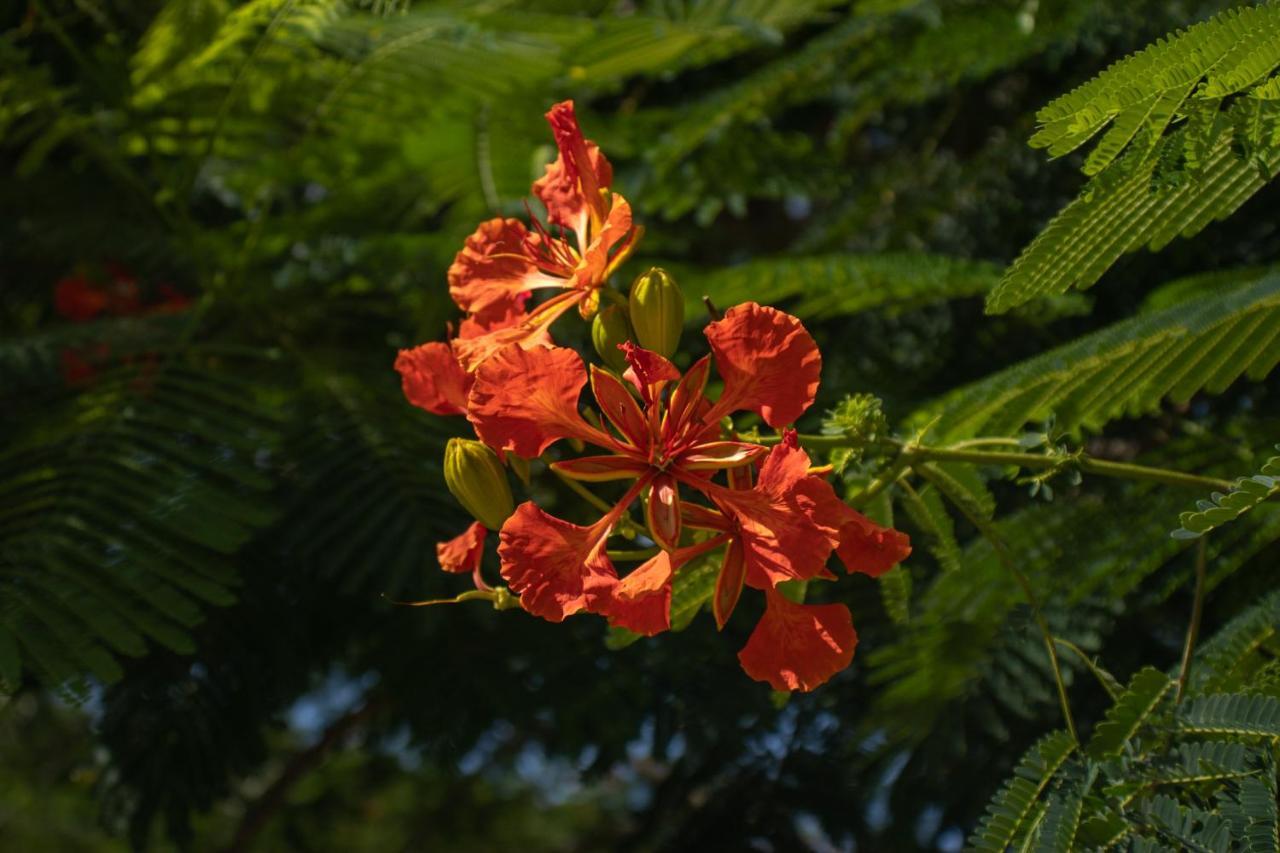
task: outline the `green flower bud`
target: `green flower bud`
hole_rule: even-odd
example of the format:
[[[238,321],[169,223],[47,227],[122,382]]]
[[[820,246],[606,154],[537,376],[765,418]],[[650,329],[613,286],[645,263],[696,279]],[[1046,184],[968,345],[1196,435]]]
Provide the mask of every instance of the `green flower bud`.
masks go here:
[[[608,366],[618,372],[624,372],[627,366],[623,352],[617,347],[630,339],[630,330],[626,313],[620,306],[614,305],[606,308],[596,314],[592,324],[592,338],[596,351]]]
[[[681,290],[675,281],[662,269],[654,268],[636,279],[631,288],[629,300],[631,322],[636,334],[637,342],[643,347],[668,358],[672,357],[678,348],[684,320],[684,299]]]
[[[453,495],[472,516],[490,530],[498,530],[514,510],[513,498],[505,471],[495,452],[480,441],[452,437],[448,442],[445,453],[444,472],[446,484]]]

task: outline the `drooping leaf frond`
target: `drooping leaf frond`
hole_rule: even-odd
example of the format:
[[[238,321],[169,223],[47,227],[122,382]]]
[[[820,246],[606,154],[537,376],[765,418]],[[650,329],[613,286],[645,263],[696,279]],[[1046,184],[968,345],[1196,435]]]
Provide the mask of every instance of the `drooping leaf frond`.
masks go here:
[[[1177,237],[1191,237],[1213,221],[1228,217],[1272,178],[1280,164],[1280,116],[1274,104],[1275,80],[1268,77],[1280,63],[1280,6],[1268,5],[1227,11],[1113,65],[1096,78],[1045,107],[1037,116],[1042,126],[1031,142],[1057,156],[1071,151],[1111,125],[1085,161],[1084,172],[1095,176],[1079,197],[1060,212],[1016,260],[988,298],[987,309],[996,314],[1034,298],[1092,286],[1121,255],[1145,247],[1156,252]]]
[[[1271,273],[1255,279],[1221,286],[1211,293],[1116,324],[952,392],[913,419],[925,424],[936,411],[939,417],[931,432],[952,440],[979,434],[1012,435],[1028,422],[1043,419],[1053,412],[1062,427],[1096,429],[1117,417],[1150,413],[1165,399],[1183,403],[1198,391],[1221,392],[1243,374],[1256,381],[1268,375],[1280,360],[1280,274]]]
[[[121,676],[117,655],[140,656],[150,641],[181,652],[192,650],[191,627],[201,620],[205,607],[233,602],[237,575],[225,559],[275,516],[260,499],[273,482],[254,456],[262,446],[275,443],[279,426],[270,409],[256,404],[252,385],[234,373],[213,368],[222,358],[209,352],[202,357],[151,357],[138,369],[118,368],[95,379],[95,386],[70,403],[76,415],[57,435],[35,433],[11,443],[0,460],[0,585],[7,591],[0,598],[6,688],[17,688],[19,667],[49,685],[74,684],[86,670],[107,683]]]
[[[1087,142],[1110,123],[1111,127],[1090,154],[1084,165],[1085,174],[1097,174],[1111,164],[1122,150],[1140,136],[1150,147],[1175,117],[1183,112],[1187,98],[1218,99],[1244,91],[1272,72],[1280,63],[1280,7],[1271,4],[1229,10],[1174,35],[1114,64],[1088,82],[1044,107],[1036,116],[1042,128],[1030,139],[1033,147],[1047,149],[1051,156],[1062,156]]]

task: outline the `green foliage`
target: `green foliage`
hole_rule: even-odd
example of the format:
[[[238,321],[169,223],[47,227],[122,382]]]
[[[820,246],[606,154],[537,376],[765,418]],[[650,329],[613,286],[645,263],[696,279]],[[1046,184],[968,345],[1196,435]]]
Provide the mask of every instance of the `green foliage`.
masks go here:
[[[1091,758],[1098,759],[1116,756],[1147,720],[1173,686],[1168,677],[1153,668],[1148,667],[1135,674],[1125,691],[1116,698],[1115,703],[1108,712],[1105,720],[1099,723],[1085,751]]]
[[[142,656],[150,641],[182,653],[194,650],[190,629],[202,619],[204,607],[233,602],[237,576],[226,559],[274,516],[260,498],[272,483],[252,458],[259,448],[277,441],[278,425],[262,388],[217,365],[226,357],[211,350],[181,359],[155,357],[135,369],[121,368],[102,376],[92,389],[73,399],[63,430],[15,436],[0,461],[0,527],[3,531],[4,645],[2,672],[9,690],[17,687],[23,669],[53,684],[77,682],[84,671],[107,683],[124,674],[116,656]]]
[[[937,256],[884,254],[863,256],[841,255],[756,261],[690,277],[688,315],[696,316],[703,306],[692,304],[706,294],[718,305],[729,305],[748,300],[782,305],[799,316],[816,319],[853,314],[880,308],[904,309],[950,299],[979,295],[990,289],[996,281],[997,269],[985,263]]]
[[[1242,375],[1259,382],[1280,363],[1280,275],[1269,274],[1231,284],[1201,282],[1206,293],[1141,315],[1093,333],[948,394],[913,418],[916,423],[931,423],[931,434],[951,440],[980,434],[1014,435],[1027,423],[1055,414],[1061,429],[1099,429],[1115,418],[1154,412],[1164,399],[1184,403],[1201,390],[1220,394]]]
[[[1046,735],[1025,754],[1015,770],[1015,775],[1008,780],[988,807],[986,816],[970,840],[971,847],[977,851],[1005,851],[1026,829],[1027,820],[1039,799],[1063,764],[1077,747],[1068,733],[1061,731]]]
[[[988,309],[997,313],[1034,298],[1092,286],[1120,256],[1144,246],[1155,252],[1177,237],[1191,237],[1213,221],[1229,216],[1271,179],[1280,163],[1279,115],[1272,104],[1275,80],[1268,77],[1280,63],[1280,7],[1271,4],[1229,11],[1179,33],[1117,63],[1086,84],[1050,103],[1036,115],[1041,127],[1030,142],[1057,157],[1078,147],[1110,125],[1084,162],[1084,173],[1096,176],[1076,200],[1063,209],[1018,258],[988,298]]]
[[[1259,474],[1250,477],[1237,479],[1229,492],[1225,494],[1214,492],[1210,501],[1197,501],[1197,511],[1181,513],[1179,517],[1181,526],[1170,534],[1175,538],[1186,539],[1197,538],[1224,524],[1229,523],[1280,492],[1280,455],[1269,459],[1262,467]]]
[[[0,331],[0,688],[24,701],[49,688],[91,701],[107,821],[143,847],[158,819],[181,846],[221,847],[228,817],[254,813],[262,790],[308,748],[278,726],[333,678],[387,709],[283,800],[259,843],[276,846],[590,847],[817,845],[793,823],[798,809],[865,849],[911,849],[931,821],[967,833],[1016,752],[1062,721],[1036,620],[1006,562],[1023,572],[1064,652],[1062,668],[1089,750],[1057,732],[1030,750],[974,835],[978,848],[1268,849],[1275,838],[1274,726],[1280,598],[1267,592],[1280,511],[1238,489],[1183,524],[1209,523],[1206,633],[1182,707],[1173,712],[1167,664],[1184,620],[1188,544],[1163,535],[1190,497],[1174,487],[1053,479],[1053,504],[1005,482],[1010,466],[902,461],[913,442],[1008,449],[1027,424],[1055,420],[1036,447],[1082,437],[1084,452],[1220,477],[1248,469],[1249,449],[1275,443],[1274,367],[1280,359],[1280,278],[1256,265],[1275,257],[1274,200],[1260,192],[1279,164],[1274,5],[1228,11],[1133,55],[1061,99],[1061,87],[1191,21],[1220,13],[1223,3],[726,1],[611,4],[173,0],[140,6],[49,0],[0,37],[0,151],[7,163]],[[456,595],[459,579],[436,571],[434,545],[466,523],[440,482],[439,455],[454,426],[405,404],[390,366],[398,348],[441,337],[454,314],[442,285],[454,252],[481,219],[515,214],[553,152],[540,112],[570,96],[648,232],[633,265],[670,264],[692,300],[772,302],[801,316],[824,349],[822,442],[861,441],[832,451],[841,489],[884,488],[866,510],[913,535],[910,565],[823,588],[853,608],[861,642],[853,668],[825,690],[778,708],[734,664],[751,619],[714,632],[697,619],[717,580],[715,556],[687,565],[674,582],[671,637],[648,642],[577,620],[558,627],[484,608],[392,608],[384,600]],[[136,272],[145,304],[170,281],[193,302],[175,313],[103,314],[84,324],[58,314],[56,282],[113,260]],[[1192,237],[1252,198],[1253,212],[1155,259],[1131,259],[1124,289],[1079,295],[1127,252]],[[1081,196],[1020,143],[1045,102],[1034,141],[1056,157],[1095,138]],[[533,765],[586,793],[551,807],[507,784]],[[888,828],[848,806],[850,790],[888,798]],[[108,347],[89,381],[67,377],[67,360]],[[536,487],[526,497],[571,516],[568,494]],[[1104,714],[1110,671],[1138,673]],[[978,318],[978,294],[996,311],[1055,295],[1000,319]],[[1032,242],[1001,281],[994,264]]]

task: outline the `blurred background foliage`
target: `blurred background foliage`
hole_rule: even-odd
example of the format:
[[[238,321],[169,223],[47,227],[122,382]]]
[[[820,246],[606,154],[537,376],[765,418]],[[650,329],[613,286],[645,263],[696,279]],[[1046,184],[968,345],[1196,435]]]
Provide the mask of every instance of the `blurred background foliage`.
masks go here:
[[[443,274],[466,234],[493,214],[522,215],[529,184],[554,154],[542,114],[553,101],[574,97],[587,135],[601,143],[647,234],[626,275],[658,262],[675,271],[691,299],[771,301],[801,313],[824,349],[825,375],[810,427],[847,392],[879,394],[892,424],[922,412],[999,420],[994,391],[1039,376],[1042,395],[1001,426],[1015,432],[1047,406],[1076,412],[1070,434],[1098,454],[1232,477],[1256,471],[1280,432],[1280,397],[1266,380],[1089,407],[1064,389],[1074,364],[1103,350],[1065,350],[1011,378],[998,371],[1132,317],[1237,285],[1246,275],[1178,280],[1276,258],[1276,191],[1264,187],[1236,215],[1158,253],[1125,255],[1094,291],[1060,294],[985,317],[982,297],[1048,220],[1080,191],[1082,154],[1053,163],[1027,146],[1039,107],[1161,36],[1237,3],[1154,0],[737,0],[406,2],[399,0],[10,0],[0,41],[0,281],[0,683],[0,833],[14,849],[259,849],[339,850],[958,849],[1021,752],[1059,721],[1053,686],[1028,614],[987,543],[925,487],[894,520],[916,538],[916,554],[885,590],[859,577],[843,584],[862,638],[855,666],[818,692],[779,703],[735,665],[749,618],[717,635],[709,618],[681,633],[609,650],[596,620],[553,625],[476,605],[418,611],[387,602],[454,592],[435,564],[433,545],[465,522],[440,480],[441,446],[457,425],[406,404],[391,366],[397,348],[442,336],[452,313]],[[1176,663],[1189,604],[1190,552],[1166,534],[1200,494],[1093,480],[1059,487],[1052,504],[989,469],[967,487],[999,503],[998,525],[1024,561],[1055,630],[1120,676]],[[1212,542],[1206,632],[1269,589],[1279,517],[1263,506]],[[1099,370],[1131,370],[1149,325],[1107,331]],[[1098,719],[1109,697],[1072,658],[1064,661],[1079,719]]]

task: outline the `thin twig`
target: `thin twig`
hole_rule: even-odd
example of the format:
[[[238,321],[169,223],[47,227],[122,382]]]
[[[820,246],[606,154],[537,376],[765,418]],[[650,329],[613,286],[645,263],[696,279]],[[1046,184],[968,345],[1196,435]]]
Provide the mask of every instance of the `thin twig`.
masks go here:
[[[1071,651],[1078,657],[1097,679],[1112,700],[1116,699],[1118,695],[1116,682],[1113,677],[1104,671],[1087,653],[1074,643],[1059,637],[1055,637],[1054,642]]]
[[[1181,664],[1177,684],[1175,702],[1180,703],[1184,695],[1189,679],[1194,648],[1197,641],[1202,614],[1207,560],[1206,539],[1202,537],[1199,541],[1197,547],[1195,567],[1195,582],[1191,617],[1188,625]]]
[[[1053,673],[1065,722],[1071,737],[1079,744],[1079,738],[1070,706],[1052,632],[1028,578],[1017,566],[1012,554],[1004,540],[987,520],[971,512],[969,508],[960,502],[952,501],[954,505],[992,545],[997,557],[1019,584],[1030,607],[1043,639]],[[933,480],[933,475],[926,465],[916,469],[924,478],[933,482],[940,494],[947,495],[946,490]]]

